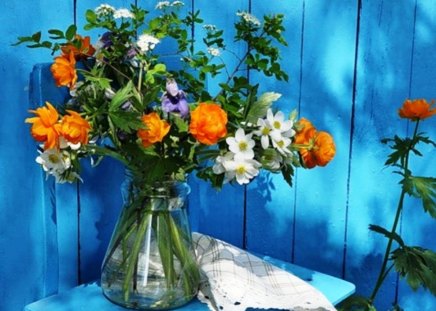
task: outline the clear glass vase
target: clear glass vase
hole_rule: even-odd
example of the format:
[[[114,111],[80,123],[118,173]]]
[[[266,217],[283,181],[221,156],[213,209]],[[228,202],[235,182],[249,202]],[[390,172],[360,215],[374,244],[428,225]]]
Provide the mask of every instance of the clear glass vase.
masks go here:
[[[187,199],[190,189],[186,182],[163,182],[139,187],[130,180],[124,183],[124,206],[114,231],[102,265],[101,286],[104,294],[110,301],[125,307],[142,310],[162,310],[175,308],[185,304],[195,297],[198,290],[199,272],[192,243],[192,238],[186,211]]]

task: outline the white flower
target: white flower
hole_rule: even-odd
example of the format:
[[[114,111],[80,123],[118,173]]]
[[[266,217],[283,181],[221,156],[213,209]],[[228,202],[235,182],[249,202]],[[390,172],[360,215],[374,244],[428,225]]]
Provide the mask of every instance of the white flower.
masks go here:
[[[115,19],[126,18],[133,18],[135,17],[133,13],[129,10],[124,8],[123,8],[116,10],[114,13],[114,17]]]
[[[231,161],[226,161],[224,164],[226,171],[227,178],[230,180],[236,177],[236,181],[241,185],[249,183],[251,179],[258,175],[261,164],[255,160],[251,159],[236,158]]]
[[[207,52],[211,55],[216,57],[221,55],[221,53],[220,49],[211,47],[208,47],[207,50]]]
[[[171,5],[172,6],[176,7],[180,7],[184,6],[184,2],[176,0],[177,1],[173,1]]]
[[[52,175],[56,178],[56,182],[63,182],[61,175],[68,169],[71,167],[71,161],[68,152],[62,152],[56,149],[48,149],[43,152],[36,158],[36,162],[42,166],[47,175]]]
[[[155,37],[148,34],[142,34],[144,35],[140,35],[138,40],[137,43],[138,48],[144,53],[155,48],[155,45],[159,43],[160,42],[159,39],[155,38]]]
[[[283,158],[279,153],[275,152],[269,152],[262,155],[262,163],[265,168],[271,171],[278,171],[281,167],[283,160]]]
[[[101,4],[95,9],[95,13],[100,16],[108,15],[113,13],[115,12],[115,8],[107,4]]]
[[[218,156],[215,160],[215,162],[212,168],[213,172],[218,175],[226,172],[225,165],[228,161],[232,161],[234,159],[234,155],[232,152],[228,152],[223,156]]]
[[[211,32],[216,31],[217,27],[215,25],[211,24],[205,24],[204,26],[203,24],[203,29],[207,30],[205,31],[209,31]]]
[[[268,109],[267,114],[267,120],[271,129],[270,136],[272,138],[278,141],[282,136],[285,137],[291,137],[295,135],[295,131],[292,129],[293,125],[293,121],[291,120],[285,120],[285,116],[284,116],[283,112],[279,111],[274,115],[271,109]]]
[[[246,135],[243,129],[239,128],[236,132],[234,137],[229,137],[225,140],[229,146],[229,150],[235,154],[235,158],[252,159],[254,158],[254,153],[253,148],[255,145],[255,141],[251,138],[252,134]]]
[[[263,149],[267,149],[269,146],[269,136],[271,132],[271,127],[268,121],[264,119],[259,118],[257,124],[259,126],[259,130],[255,131],[254,134],[261,137],[261,145]]]
[[[274,148],[283,155],[286,156],[288,156],[292,154],[292,151],[288,148],[291,144],[292,140],[286,137],[282,137],[279,139],[272,139],[272,143]]]
[[[255,26],[260,26],[261,24],[258,18],[257,18],[253,15],[247,12],[242,11],[244,12],[239,12],[238,11],[237,16],[241,16],[246,22],[251,24]]]
[[[60,149],[67,149],[68,147],[72,149],[72,150],[76,150],[80,149],[81,145],[81,143],[79,142],[75,144],[72,143],[67,141],[64,137],[61,136],[59,139],[59,145]]]
[[[161,10],[165,8],[170,7],[171,5],[169,1],[161,1],[157,3],[155,7],[155,9],[159,9]]]

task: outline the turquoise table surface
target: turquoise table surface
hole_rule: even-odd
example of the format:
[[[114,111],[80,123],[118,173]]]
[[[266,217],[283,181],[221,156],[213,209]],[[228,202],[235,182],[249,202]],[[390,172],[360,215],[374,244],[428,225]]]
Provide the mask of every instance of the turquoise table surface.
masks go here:
[[[95,281],[95,283],[85,284],[30,304],[25,307],[23,311],[86,311],[90,310],[109,311],[116,311],[127,310],[108,301],[102,294],[101,289]],[[273,258],[266,256],[263,259],[287,271],[291,272],[302,279],[306,281],[323,293],[327,298],[331,302],[335,305],[354,293],[355,289],[354,284],[332,276],[311,270]],[[177,310],[205,311],[208,310],[207,306],[195,299],[191,302]]]

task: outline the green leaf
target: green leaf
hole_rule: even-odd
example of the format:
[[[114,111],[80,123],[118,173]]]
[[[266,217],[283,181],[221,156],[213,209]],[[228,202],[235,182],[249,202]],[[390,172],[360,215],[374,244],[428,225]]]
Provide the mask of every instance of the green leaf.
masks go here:
[[[253,103],[250,108],[247,115],[247,121],[252,123],[256,123],[259,118],[263,118],[267,114],[267,110],[271,107],[272,103],[279,99],[281,96],[281,94],[272,92],[268,92],[263,94],[258,98],[258,100]]]
[[[139,129],[144,127],[144,125],[142,121],[141,121],[137,112],[129,111],[111,111],[113,112],[109,112],[109,116],[115,126],[121,130],[127,132],[127,133],[131,133],[138,130]]]
[[[339,304],[338,308],[338,311],[376,311],[375,307],[373,305],[368,298],[358,295],[354,295],[349,297]]]
[[[283,164],[281,171],[283,176],[285,180],[289,185],[291,187],[293,186],[292,181],[292,177],[294,173],[294,169],[292,165],[286,164],[284,166]]]
[[[132,96],[132,91],[134,87],[132,81],[129,81],[125,87],[119,90],[118,91],[114,96],[111,101],[109,107],[109,111],[114,111],[116,110]]]
[[[93,24],[97,21],[97,16],[93,10],[87,10],[85,14],[87,22]]]
[[[419,247],[410,247],[404,246],[393,251],[391,259],[394,261],[394,266],[396,270],[402,278],[406,278],[407,282],[412,289],[416,290],[420,287],[427,289],[434,295],[436,295],[436,253],[430,250]]]
[[[412,195],[421,198],[424,210],[430,214],[434,218],[436,218],[436,178],[428,177],[419,177],[409,176],[403,180],[403,186],[409,195]]]
[[[388,238],[395,240],[400,246],[405,246],[405,244],[400,235],[396,234],[398,233],[393,233],[382,227],[377,225],[370,224],[369,227],[370,230],[381,234],[387,237]]]
[[[76,35],[77,27],[74,25],[70,25],[65,33],[65,37],[68,41],[72,41],[73,40],[75,35]]]

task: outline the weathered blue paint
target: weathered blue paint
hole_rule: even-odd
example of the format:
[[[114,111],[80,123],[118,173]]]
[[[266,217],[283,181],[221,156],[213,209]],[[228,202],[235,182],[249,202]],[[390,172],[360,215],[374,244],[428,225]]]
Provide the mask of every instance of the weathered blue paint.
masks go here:
[[[406,97],[435,98],[434,83],[436,79],[436,41],[434,34],[436,27],[436,2],[423,0],[410,0],[399,3],[379,0],[339,1],[262,1],[258,0],[206,1],[192,0],[184,9],[201,10],[205,19],[230,33],[237,10],[249,10],[257,16],[277,12],[284,13],[288,48],[283,48],[284,65],[290,76],[290,84],[279,83],[271,79],[260,80],[256,74],[249,75],[251,80],[261,82],[262,91],[276,90],[284,94],[277,106],[288,112],[297,107],[300,116],[309,118],[321,129],[333,133],[337,144],[337,157],[328,167],[317,170],[298,170],[293,189],[287,187],[280,176],[264,174],[247,188],[228,186],[218,193],[191,175],[190,217],[193,229],[212,235],[240,246],[350,280],[357,285],[357,292],[366,295],[371,292],[380,265],[385,239],[369,232],[367,226],[372,223],[390,227],[399,192],[398,179],[382,166],[389,151],[379,143],[380,138],[396,134],[403,135],[410,129],[406,122],[398,119],[396,111]],[[31,99],[29,102],[29,75],[34,64],[52,61],[47,52],[10,47],[17,36],[57,27],[65,27],[76,18],[79,29],[84,25],[83,12],[100,4],[99,0],[85,1],[62,1],[44,0],[36,2],[12,0],[0,2],[0,20],[4,21],[0,30],[0,71],[3,77],[0,92],[1,121],[0,126],[0,203],[0,310],[20,310],[28,303],[95,278],[99,275],[99,267],[121,203],[119,188],[123,174],[122,168],[108,158],[97,168],[84,167],[84,184],[74,185],[56,185],[51,181],[47,181],[34,161],[36,154],[35,146],[23,121],[28,115],[27,110],[48,99],[54,103],[62,101],[63,94],[53,87],[49,73],[36,68],[30,87]],[[403,281],[392,275],[380,292],[377,305],[381,311],[398,301],[406,310],[435,310],[436,299],[425,291],[412,292]],[[434,249],[435,222],[423,213],[421,205],[411,198],[407,198],[401,227],[406,242]],[[414,159],[413,166],[420,175],[435,176],[434,151],[423,160]],[[434,135],[436,122],[435,118],[422,123],[422,129]],[[106,1],[116,7],[128,7],[135,0]],[[207,81],[212,94],[225,77]],[[243,55],[246,46],[229,44],[237,54]],[[153,8],[154,4],[137,0],[140,5]],[[232,64],[230,57],[225,56],[226,63]],[[202,29],[195,29],[195,34],[201,34]]]

